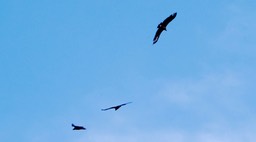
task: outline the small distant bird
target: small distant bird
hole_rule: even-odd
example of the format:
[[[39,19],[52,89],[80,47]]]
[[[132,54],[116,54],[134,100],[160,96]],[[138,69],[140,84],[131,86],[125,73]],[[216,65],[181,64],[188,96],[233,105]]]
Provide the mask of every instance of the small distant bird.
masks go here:
[[[77,126],[73,124],[72,125],[73,128],[74,126],[73,130],[85,130],[87,129],[82,126]]]
[[[176,12],[174,13],[168,17],[156,27],[159,29],[157,30],[153,40],[153,44],[155,44],[158,40],[160,36],[160,35],[164,29],[166,31],[168,30],[166,28],[169,23],[176,17],[177,13]]]
[[[104,109],[100,109],[103,111],[110,110],[111,109],[115,109],[115,111],[119,109],[121,107],[128,104],[132,103],[133,102],[130,102],[126,103],[119,105],[111,107]]]

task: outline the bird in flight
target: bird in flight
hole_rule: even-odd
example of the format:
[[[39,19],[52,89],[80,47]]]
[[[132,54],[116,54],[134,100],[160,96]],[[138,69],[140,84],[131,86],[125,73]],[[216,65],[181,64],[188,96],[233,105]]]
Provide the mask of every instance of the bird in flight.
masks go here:
[[[160,36],[160,35],[164,29],[166,31],[168,30],[166,28],[169,23],[176,17],[177,13],[176,12],[174,13],[168,17],[156,27],[159,29],[157,30],[153,40],[153,44],[155,44],[158,40]]]
[[[103,111],[110,110],[110,109],[114,109],[115,111],[119,109],[121,107],[128,104],[132,103],[133,102],[129,102],[115,106],[104,109],[100,109]]]
[[[82,126],[77,126],[73,124],[72,125],[73,128],[74,126],[73,130],[85,130],[87,129]]]

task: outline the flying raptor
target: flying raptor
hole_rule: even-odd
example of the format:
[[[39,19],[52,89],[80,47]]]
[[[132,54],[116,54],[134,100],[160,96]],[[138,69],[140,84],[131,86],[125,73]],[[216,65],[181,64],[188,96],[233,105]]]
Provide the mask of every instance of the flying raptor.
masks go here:
[[[169,23],[176,17],[177,13],[176,12],[174,13],[168,17],[156,27],[159,29],[157,30],[153,40],[153,44],[155,44],[158,40],[160,36],[160,35],[164,29],[166,31],[168,30],[166,28]]]
[[[73,124],[72,125],[73,128],[74,126],[73,130],[85,130],[87,129],[82,126],[77,126]]]
[[[100,109],[103,111],[110,110],[110,109],[114,109],[115,111],[119,109],[121,107],[128,104],[132,103],[133,102],[129,102],[127,103],[126,103],[115,106],[104,109]]]

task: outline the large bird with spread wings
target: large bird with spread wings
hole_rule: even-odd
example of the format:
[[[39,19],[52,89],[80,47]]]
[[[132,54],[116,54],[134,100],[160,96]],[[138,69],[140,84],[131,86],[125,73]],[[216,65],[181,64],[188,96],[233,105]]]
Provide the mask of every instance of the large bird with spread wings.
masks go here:
[[[130,102],[126,103],[119,105],[111,107],[105,109],[101,109],[102,111],[111,110],[109,109],[114,109],[116,111],[117,110],[121,107],[128,104],[132,103],[133,102]]]
[[[157,30],[153,40],[153,44],[155,44],[158,40],[160,36],[160,35],[164,29],[166,31],[168,30],[166,28],[169,23],[176,17],[177,13],[176,12],[174,13],[168,17],[156,27],[159,29]]]

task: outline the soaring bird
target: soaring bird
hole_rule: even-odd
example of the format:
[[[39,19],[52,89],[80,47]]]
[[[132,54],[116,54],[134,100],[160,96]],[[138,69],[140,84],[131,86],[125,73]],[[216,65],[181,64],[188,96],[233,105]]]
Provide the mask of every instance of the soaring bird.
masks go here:
[[[159,29],[157,30],[153,40],[153,44],[155,44],[158,40],[160,36],[160,35],[164,29],[166,31],[168,30],[166,28],[169,23],[176,17],[177,13],[176,12],[174,13],[168,17],[156,27]]]
[[[114,109],[115,111],[119,109],[121,107],[128,104],[132,103],[133,102],[129,102],[115,106],[104,109],[100,109],[103,111],[110,110],[110,109]]]
[[[82,126],[77,126],[73,124],[72,125],[73,128],[74,126],[73,130],[85,130],[87,129]]]

